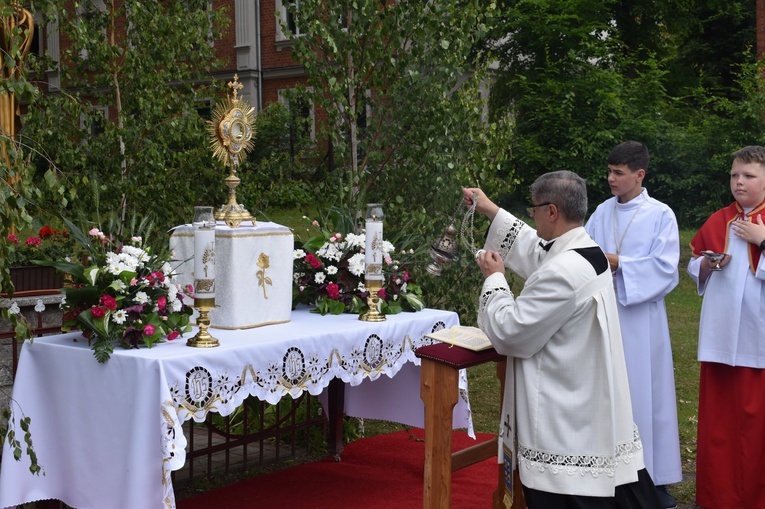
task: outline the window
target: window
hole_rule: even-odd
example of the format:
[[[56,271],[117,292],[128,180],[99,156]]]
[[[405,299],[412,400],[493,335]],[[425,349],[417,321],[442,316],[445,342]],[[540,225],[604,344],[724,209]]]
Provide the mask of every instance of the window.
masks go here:
[[[91,109],[91,115],[86,117],[83,113],[80,117],[80,128],[87,132],[90,137],[95,137],[105,132],[106,122],[108,119],[108,108],[101,106],[93,106]]]
[[[294,11],[300,4],[300,0],[276,0],[276,7],[278,15],[277,24],[277,32],[276,37],[277,41],[285,41],[289,40],[289,36],[285,29],[294,36],[298,36],[302,35],[297,17]]]
[[[85,27],[91,28],[95,30],[100,30],[104,37],[106,36],[106,21],[103,17],[103,14],[106,13],[106,6],[103,0],[86,0],[78,5],[77,10],[77,15],[80,19]],[[87,48],[83,47],[80,51],[80,58],[87,59],[89,55]]]
[[[303,93],[298,89],[280,89],[278,92],[279,102],[287,107],[291,114],[292,120],[290,130],[294,128],[299,129],[302,135],[312,140],[315,140],[315,116],[313,103],[306,96],[307,94]],[[312,88],[306,88],[305,92],[312,92]]]

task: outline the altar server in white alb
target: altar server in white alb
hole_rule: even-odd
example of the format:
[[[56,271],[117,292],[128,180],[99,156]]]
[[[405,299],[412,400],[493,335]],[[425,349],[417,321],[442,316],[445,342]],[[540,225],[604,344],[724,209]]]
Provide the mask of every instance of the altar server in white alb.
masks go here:
[[[492,220],[485,248],[477,254],[477,263],[485,279],[479,301],[479,323],[497,351],[511,358],[508,363],[501,426],[504,461],[516,460],[528,509],[603,508],[662,509],[657,491],[644,466],[640,439],[633,422],[627,377],[611,274],[605,255],[582,227],[587,210],[586,182],[578,176],[566,170],[541,175],[532,185],[529,215],[535,219],[536,230],[489,200],[480,188],[463,189],[464,202]],[[527,281],[516,299],[505,278],[505,266]],[[505,501],[511,498],[512,489],[508,485]],[[514,438],[517,433],[517,452]]]
[[[613,276],[628,374],[633,414],[644,447],[643,451],[646,468],[660,491],[660,496],[666,508],[676,508],[676,502],[666,489],[666,485],[682,481],[673,360],[664,298],[678,285],[680,249],[678,227],[674,213],[668,206],[650,197],[642,184],[649,165],[649,150],[637,141],[626,141],[616,146],[607,157],[608,181],[613,197],[600,204],[587,222],[585,228],[606,254]]]

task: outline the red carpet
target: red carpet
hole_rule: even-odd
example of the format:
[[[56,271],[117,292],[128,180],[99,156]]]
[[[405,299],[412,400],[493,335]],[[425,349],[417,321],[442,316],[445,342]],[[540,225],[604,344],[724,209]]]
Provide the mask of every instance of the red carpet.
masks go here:
[[[253,509],[280,508],[336,509],[351,508],[378,509],[404,508],[418,509],[422,507],[424,449],[424,433],[421,428],[357,440],[347,445],[341,456],[343,461],[336,463],[330,459],[302,465],[254,478],[178,502],[178,509]],[[492,494],[497,485],[497,459],[494,457],[453,473],[451,503],[452,509],[491,509]],[[465,432],[454,432],[453,445],[455,450],[479,443],[469,438]],[[489,434],[478,434],[478,441],[490,439]]]

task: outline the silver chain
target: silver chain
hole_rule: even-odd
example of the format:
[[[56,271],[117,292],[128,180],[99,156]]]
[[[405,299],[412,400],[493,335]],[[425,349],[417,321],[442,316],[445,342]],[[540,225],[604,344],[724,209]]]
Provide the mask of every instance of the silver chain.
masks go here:
[[[478,195],[474,194],[471,206],[464,216],[461,225],[460,234],[463,244],[465,244],[472,254],[475,256],[478,250],[475,246],[474,237],[474,217],[477,204]],[[466,230],[468,231],[469,239],[466,236]],[[455,213],[455,217],[459,207]],[[468,221],[469,223],[469,230],[468,227]]]

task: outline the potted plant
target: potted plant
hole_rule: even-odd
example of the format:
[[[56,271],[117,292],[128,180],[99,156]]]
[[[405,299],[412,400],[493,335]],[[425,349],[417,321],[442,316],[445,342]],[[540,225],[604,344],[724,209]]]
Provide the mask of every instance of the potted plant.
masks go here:
[[[57,230],[46,224],[35,235],[27,237],[23,242],[14,234],[7,235],[11,247],[9,258],[12,264],[10,270],[12,280],[14,288],[14,296],[28,296],[58,293],[64,284],[64,275],[51,266],[38,265],[38,262],[57,261],[69,261],[73,255],[73,242],[67,230]]]

